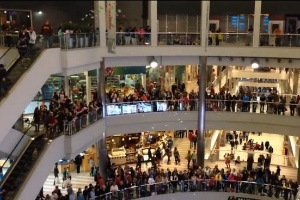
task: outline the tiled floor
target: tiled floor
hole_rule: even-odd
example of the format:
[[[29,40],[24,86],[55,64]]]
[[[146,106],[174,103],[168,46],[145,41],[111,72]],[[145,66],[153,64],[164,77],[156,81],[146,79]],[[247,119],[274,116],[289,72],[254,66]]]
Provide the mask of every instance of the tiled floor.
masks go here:
[[[276,134],[262,133],[261,137],[257,135],[259,134],[254,134],[250,133],[249,135],[249,139],[254,139],[254,143],[259,142],[257,143],[261,144],[261,142],[269,141],[271,146],[273,147],[274,151],[272,155],[272,161],[271,159],[272,164],[277,165],[286,165],[285,158],[282,154],[283,143],[284,141],[284,136],[282,135]],[[233,152],[235,153],[235,157],[240,155],[241,160],[242,160],[246,161],[248,155],[247,151],[242,150],[242,145],[238,145],[237,149],[234,149]],[[224,155],[225,153],[229,153],[231,152],[231,148],[230,144],[227,144],[223,147],[218,148],[220,149],[219,160],[224,160]],[[269,152],[265,151],[255,151],[254,154],[254,160],[257,161],[259,155],[262,154],[265,156]]]

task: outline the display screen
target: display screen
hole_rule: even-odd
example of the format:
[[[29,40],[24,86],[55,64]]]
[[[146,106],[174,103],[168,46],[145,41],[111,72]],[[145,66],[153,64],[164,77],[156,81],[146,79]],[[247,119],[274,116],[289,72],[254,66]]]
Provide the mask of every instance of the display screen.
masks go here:
[[[137,113],[137,105],[135,104],[123,104],[122,107],[122,113],[125,114],[132,114]]]
[[[152,105],[151,103],[143,102],[139,102],[137,105],[138,112],[141,113],[148,112],[152,112]]]
[[[107,105],[107,114],[108,116],[115,115],[121,115],[122,113],[121,105],[119,104],[114,104],[112,105]]]
[[[163,112],[167,111],[167,103],[165,102],[156,102],[157,104],[157,112]]]

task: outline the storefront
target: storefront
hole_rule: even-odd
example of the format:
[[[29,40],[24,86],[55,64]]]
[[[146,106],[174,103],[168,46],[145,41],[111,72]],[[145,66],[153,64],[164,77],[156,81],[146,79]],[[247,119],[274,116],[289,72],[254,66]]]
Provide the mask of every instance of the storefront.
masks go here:
[[[165,150],[168,145],[173,145],[173,132],[159,131],[161,132],[145,132],[132,134],[116,135],[111,137],[107,137],[106,141],[107,143],[107,147],[109,158],[111,159],[111,163],[115,163],[116,165],[120,165],[132,163],[136,163],[137,159],[137,155],[139,154],[143,156],[144,161],[148,160],[148,151],[150,147],[152,155],[155,155],[155,151],[159,148],[163,157],[165,154]]]
[[[99,163],[98,156],[98,152],[96,146],[97,145],[92,145],[92,146],[88,148],[80,154],[82,157],[82,163],[80,171],[83,172],[90,172],[91,170],[89,163],[90,158],[92,158],[94,160],[94,164],[97,168]],[[76,172],[76,166],[73,160],[70,160],[62,159],[57,162],[59,171],[61,173],[63,172],[65,168],[69,170],[69,172]]]

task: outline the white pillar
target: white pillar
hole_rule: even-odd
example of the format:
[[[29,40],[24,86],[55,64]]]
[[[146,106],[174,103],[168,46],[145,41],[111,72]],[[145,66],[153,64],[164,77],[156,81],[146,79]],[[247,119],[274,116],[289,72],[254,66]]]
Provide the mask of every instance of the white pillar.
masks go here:
[[[207,1],[202,1],[201,6],[201,46],[207,47],[208,43],[208,36],[209,22],[210,5],[210,1],[209,0]]]
[[[145,91],[146,91],[147,87],[145,86],[147,86],[146,79],[146,74],[141,74],[141,82],[143,83],[141,83]]]
[[[99,33],[100,47],[106,47],[106,6],[105,1],[94,1],[94,12],[95,24],[95,28],[99,28]]]
[[[148,5],[149,11],[149,15],[148,17],[150,25],[149,23],[149,25],[151,28],[151,46],[157,46],[158,40],[158,28],[157,11],[157,0],[152,0],[150,1],[149,2],[149,7]]]
[[[253,1],[255,2],[254,19],[253,30],[254,28],[253,33],[253,47],[259,47],[260,41],[260,32],[261,16],[261,7],[262,5],[261,0],[255,0],[257,1]]]
[[[70,95],[70,89],[69,80],[69,76],[65,76],[64,79],[64,87],[65,95],[71,98]]]
[[[91,96],[91,78],[88,74],[88,71],[84,72],[86,80],[86,102],[88,105],[89,101],[90,103],[92,99]]]

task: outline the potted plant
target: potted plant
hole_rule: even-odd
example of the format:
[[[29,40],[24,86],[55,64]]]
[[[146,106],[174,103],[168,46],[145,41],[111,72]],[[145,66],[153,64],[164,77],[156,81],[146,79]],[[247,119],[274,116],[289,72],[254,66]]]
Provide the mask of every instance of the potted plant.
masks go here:
[[[92,37],[91,28],[90,26],[85,24],[86,25],[82,25],[81,27],[82,37],[84,37],[83,41],[85,42],[83,43],[85,47],[87,47],[91,45]]]

